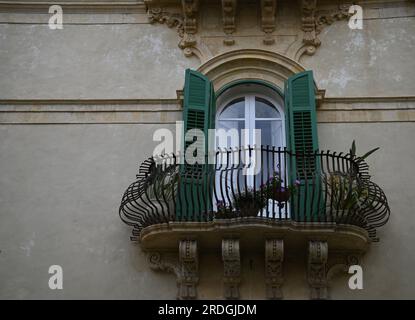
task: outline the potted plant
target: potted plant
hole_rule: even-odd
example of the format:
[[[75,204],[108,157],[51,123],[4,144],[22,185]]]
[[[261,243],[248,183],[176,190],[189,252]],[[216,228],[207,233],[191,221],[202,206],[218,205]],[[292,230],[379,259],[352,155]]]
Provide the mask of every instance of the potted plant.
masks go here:
[[[334,172],[328,174],[325,178],[327,196],[331,199],[331,205],[336,212],[336,221],[341,223],[343,218],[347,218],[347,216],[350,211],[357,212],[364,206],[371,206],[372,201],[371,200],[372,195],[370,195],[367,185],[363,183],[355,173],[350,169],[348,173]],[[371,150],[362,156],[356,156],[356,145],[354,140],[349,153],[353,160],[354,159],[363,160],[379,149],[378,147]],[[360,219],[359,215],[355,215],[353,219]],[[331,208],[327,208],[327,210],[331,210]]]
[[[278,172],[274,172],[273,176],[268,179],[268,181],[261,186],[262,192],[266,194],[267,198],[279,202],[286,202],[290,199],[291,195],[295,193],[297,189],[301,182],[297,179],[293,185],[289,185],[286,187],[283,186],[283,180],[280,176]]]
[[[171,215],[174,215],[174,205],[173,198],[177,196],[177,193],[179,178],[178,166],[172,166],[167,168],[163,171],[159,170],[155,170],[154,177],[148,181],[146,188],[146,192],[150,201],[152,202],[152,205],[157,207],[161,213],[163,210],[166,214],[169,210]]]
[[[233,213],[231,207],[226,205],[225,201],[223,201],[219,200],[218,202],[217,200],[217,211],[215,214],[215,218],[220,219],[230,219],[235,217],[235,213]]]
[[[262,195],[260,191],[253,191],[252,189],[248,189],[243,191],[239,194],[235,195],[234,200],[235,207],[239,209],[241,216],[247,216],[252,217],[257,216],[259,211],[265,207],[267,203],[267,198]]]

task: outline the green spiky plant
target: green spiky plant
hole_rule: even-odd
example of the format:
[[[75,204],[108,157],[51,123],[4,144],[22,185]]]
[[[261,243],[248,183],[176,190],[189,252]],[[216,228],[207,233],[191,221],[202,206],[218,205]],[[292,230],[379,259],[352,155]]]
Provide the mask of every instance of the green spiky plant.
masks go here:
[[[366,201],[369,196],[369,191],[367,186],[359,181],[355,175],[349,172],[345,174],[341,173],[331,173],[327,178],[328,194],[335,208],[341,210],[351,210],[349,209],[359,210],[363,202],[366,202],[370,206],[370,202]],[[364,160],[379,149],[379,147],[373,149],[360,156],[356,156],[356,144],[354,139],[349,152],[351,159]]]
[[[166,171],[157,170],[156,174],[154,174],[155,178],[151,180],[147,188],[147,191],[150,198],[156,198],[160,200],[172,201],[173,197],[175,197],[177,193],[178,186],[179,176],[178,168],[176,166],[172,166],[165,170]]]
[[[357,157],[356,154],[356,144],[354,139],[351,146],[349,152],[353,159],[354,158],[358,158],[363,160],[365,159],[375,152],[381,148],[379,147],[377,147],[367,152],[362,156]]]

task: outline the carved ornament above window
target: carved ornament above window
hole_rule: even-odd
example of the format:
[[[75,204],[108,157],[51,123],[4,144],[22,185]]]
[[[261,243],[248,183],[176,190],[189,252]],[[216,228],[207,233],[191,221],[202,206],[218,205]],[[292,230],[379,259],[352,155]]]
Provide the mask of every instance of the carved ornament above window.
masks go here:
[[[198,0],[145,0],[150,23],[160,23],[176,29],[180,39],[178,45],[187,57],[196,55],[203,63],[219,53],[223,53],[236,48],[245,49],[261,48],[283,54],[298,61],[303,54],[313,55],[321,44],[318,35],[324,27],[336,21],[350,17],[347,6],[327,5],[318,7],[317,0],[301,0],[297,2],[285,2],[281,3],[276,0],[263,0],[256,2],[250,2],[234,0],[222,0],[217,3]]]

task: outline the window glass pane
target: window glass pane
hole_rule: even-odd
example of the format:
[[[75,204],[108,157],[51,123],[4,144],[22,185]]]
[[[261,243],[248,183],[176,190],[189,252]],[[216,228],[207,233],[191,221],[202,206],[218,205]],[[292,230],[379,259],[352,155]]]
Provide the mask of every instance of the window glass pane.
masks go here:
[[[245,128],[245,121],[243,120],[220,120],[218,124],[218,129],[224,129],[225,131],[225,135],[216,138],[217,140],[217,146],[223,148],[238,147],[241,145],[242,141],[241,130]],[[237,134],[234,138],[232,137],[231,136],[231,129],[236,129]]]
[[[255,129],[261,129],[261,142],[256,142],[257,145],[261,144],[265,146],[270,146],[270,150],[274,146],[277,148],[282,146],[282,120],[255,120]],[[268,159],[268,163],[266,158],[262,159],[263,166],[261,172],[257,174],[256,179],[257,186],[268,180],[268,178],[272,176],[274,172],[277,168],[279,160],[277,154],[274,159]]]
[[[234,100],[227,105],[222,112],[220,116],[221,119],[232,118],[244,118],[245,114],[245,99],[243,98],[239,98]]]
[[[255,99],[255,114],[256,118],[280,118],[280,114],[278,110],[268,101],[264,99],[257,97]]]
[[[277,146],[276,147],[282,146],[282,122],[279,120],[255,120],[255,129],[261,129],[261,145]],[[260,143],[255,143],[258,145]]]

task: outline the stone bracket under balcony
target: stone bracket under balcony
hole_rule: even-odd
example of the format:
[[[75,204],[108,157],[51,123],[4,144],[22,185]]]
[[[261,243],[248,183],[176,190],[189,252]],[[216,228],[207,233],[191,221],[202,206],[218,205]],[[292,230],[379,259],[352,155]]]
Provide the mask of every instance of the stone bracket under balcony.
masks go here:
[[[140,236],[140,243],[143,250],[148,253],[148,260],[152,269],[166,271],[175,274],[178,288],[177,299],[194,299],[198,297],[197,289],[200,277],[199,270],[205,267],[199,265],[199,257],[204,254],[216,254],[221,257],[223,265],[223,299],[237,299],[241,298],[239,287],[243,278],[243,273],[250,273],[241,267],[241,259],[248,259],[252,253],[262,253],[264,258],[264,298],[271,299],[282,299],[284,295],[284,265],[285,261],[294,259],[303,262],[304,275],[308,282],[310,299],[328,299],[328,287],[331,278],[339,272],[347,272],[350,265],[359,264],[360,257],[366,252],[371,241],[366,230],[359,227],[349,225],[321,224],[297,224],[289,221],[274,223],[266,219],[251,217],[238,222],[238,219],[216,220],[209,222],[172,222],[168,224],[159,224],[150,226],[143,229]]]
[[[141,164],[137,178],[124,192],[119,210],[120,218],[133,229],[131,240],[140,242],[141,248],[148,253],[151,268],[171,272],[176,275],[179,299],[191,299],[218,296],[229,299],[246,298],[246,288],[252,285],[259,291],[262,284],[265,299],[280,299],[284,297],[284,286],[288,284],[284,276],[285,267],[290,273],[293,268],[303,274],[304,285],[309,287],[311,299],[328,299],[329,279],[338,271],[348,271],[348,266],[359,263],[359,258],[368,250],[370,243],[378,241],[376,230],[388,221],[390,213],[388,202],[383,190],[370,180],[367,164],[361,159],[348,154],[323,151],[310,154],[294,154],[285,149],[262,146],[242,148],[238,150],[220,150],[215,155],[216,167],[194,167],[180,164],[176,155],[148,159]],[[241,173],[246,162],[234,164],[235,153],[240,158],[248,152],[260,154],[262,166],[259,181],[249,182]],[[218,286],[214,286],[215,293],[206,293],[205,289],[198,295],[198,286],[205,288],[202,284],[213,280],[222,284],[222,294]],[[294,162],[302,164],[295,167],[287,165]],[[253,283],[245,280],[250,277],[256,277]],[[207,271],[210,280],[203,278]],[[288,280],[294,274],[288,273]]]

